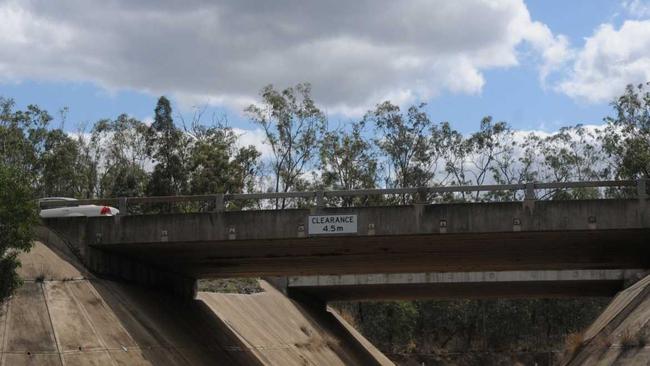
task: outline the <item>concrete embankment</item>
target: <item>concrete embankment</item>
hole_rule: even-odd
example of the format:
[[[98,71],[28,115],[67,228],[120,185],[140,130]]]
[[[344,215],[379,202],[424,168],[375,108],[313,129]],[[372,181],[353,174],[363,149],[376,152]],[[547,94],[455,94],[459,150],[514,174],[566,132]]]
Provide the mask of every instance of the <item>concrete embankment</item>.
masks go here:
[[[650,276],[647,276],[618,294],[604,311],[584,333],[581,338],[573,341],[575,349],[572,355],[566,356],[564,364],[572,366],[585,365],[650,365]]]
[[[323,312],[319,306],[298,306],[267,283],[261,280],[261,285],[265,292],[249,295],[200,292],[197,299],[204,301],[216,315],[251,353],[266,365],[352,365],[357,364],[370,365],[374,364],[389,365],[394,364],[343,320],[330,308]]]
[[[334,314],[322,308],[299,304],[263,283],[266,292],[254,295],[235,295],[200,293],[195,300],[180,300],[167,294],[95,277],[83,268],[72,253],[64,248],[37,243],[31,252],[22,256],[23,265],[19,272],[26,283],[1,307],[0,320],[1,365],[259,365],[344,365],[393,364]]]

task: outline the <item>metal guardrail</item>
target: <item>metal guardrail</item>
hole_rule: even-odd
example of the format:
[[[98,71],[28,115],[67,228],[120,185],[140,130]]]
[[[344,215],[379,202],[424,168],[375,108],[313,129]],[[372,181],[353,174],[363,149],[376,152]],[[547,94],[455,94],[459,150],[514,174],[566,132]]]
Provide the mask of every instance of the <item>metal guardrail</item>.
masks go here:
[[[124,197],[118,198],[84,199],[73,201],[53,201],[41,202],[41,208],[47,208],[95,204],[100,205],[109,205],[118,207],[121,212],[127,212],[128,205],[167,203],[214,202],[215,211],[224,211],[226,201],[260,200],[267,199],[290,199],[294,198],[315,199],[317,207],[324,207],[324,199],[334,197],[358,197],[392,195],[416,195],[423,198],[428,194],[481,192],[516,191],[525,191],[524,200],[536,200],[535,190],[622,187],[636,187],[638,198],[648,198],[647,187],[648,178],[635,180],[567,182],[533,183],[494,185],[451,186],[404,188],[343,190],[322,191],[284,192],[230,194],[192,195],[145,197]]]

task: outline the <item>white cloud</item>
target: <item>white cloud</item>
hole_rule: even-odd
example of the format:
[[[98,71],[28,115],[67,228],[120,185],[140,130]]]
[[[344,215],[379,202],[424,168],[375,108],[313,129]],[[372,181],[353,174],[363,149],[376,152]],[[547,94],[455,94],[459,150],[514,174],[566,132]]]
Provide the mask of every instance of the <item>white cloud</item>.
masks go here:
[[[247,129],[233,128],[233,132],[239,136],[237,141],[240,147],[254,146],[261,155],[262,160],[266,161],[272,157],[272,151],[271,146],[267,143],[266,139],[266,135],[262,129]]]
[[[650,20],[639,21],[635,20],[626,20],[618,30],[609,24],[601,25],[591,37],[587,38],[584,47],[578,52],[569,76],[558,85],[558,90],[572,97],[590,102],[596,102],[609,101],[623,92],[625,86],[630,83],[635,84],[650,81]]]
[[[0,0],[0,81],[39,80],[90,81],[110,90],[130,89],[157,94],[172,94],[185,105],[210,103],[240,108],[254,100],[260,87],[271,82],[281,88],[306,80],[313,84],[316,99],[331,113],[358,114],[386,97],[403,102],[429,98],[443,92],[479,94],[485,83],[483,70],[518,65],[518,47],[525,42],[541,57],[540,74],[542,78],[566,59],[568,46],[566,38],[553,34],[546,25],[533,21],[523,0],[477,0],[455,1],[404,0],[307,2],[297,1],[252,2],[228,1],[92,1]]]
[[[624,0],[621,5],[628,15],[636,19],[647,18],[650,14],[650,2],[641,0]]]

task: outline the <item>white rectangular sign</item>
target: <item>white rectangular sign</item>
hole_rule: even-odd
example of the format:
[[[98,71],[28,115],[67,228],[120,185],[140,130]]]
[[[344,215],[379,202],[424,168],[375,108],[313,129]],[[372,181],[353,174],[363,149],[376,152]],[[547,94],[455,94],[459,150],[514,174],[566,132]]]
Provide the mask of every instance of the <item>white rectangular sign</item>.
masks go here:
[[[349,215],[316,215],[308,217],[308,233],[311,235],[336,234],[357,233],[357,214],[351,214]]]

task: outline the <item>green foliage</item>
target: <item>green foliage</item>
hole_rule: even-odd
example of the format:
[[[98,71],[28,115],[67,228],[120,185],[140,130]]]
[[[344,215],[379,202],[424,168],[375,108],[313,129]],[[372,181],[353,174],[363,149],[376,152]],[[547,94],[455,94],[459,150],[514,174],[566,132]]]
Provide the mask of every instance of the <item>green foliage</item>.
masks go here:
[[[26,173],[38,176],[38,159],[44,149],[44,144],[47,133],[47,127],[52,118],[48,113],[33,105],[29,105],[25,111],[14,111],[15,104],[13,100],[0,97],[0,162],[8,166],[12,166]]]
[[[391,354],[407,354],[416,350],[418,354],[451,354],[471,351],[514,352],[525,352],[533,350],[537,352],[551,352],[556,351],[567,334],[583,330],[602,311],[609,301],[607,298],[592,299],[470,300],[440,300],[384,302],[337,303],[332,306],[348,314],[352,314],[353,321],[364,335],[384,352]]]
[[[94,158],[97,165],[101,162],[102,169],[98,173],[99,185],[98,190],[99,196],[108,197],[131,197],[144,195],[149,179],[148,173],[144,169],[148,158],[147,151],[147,139],[148,127],[140,121],[123,114],[112,120],[100,120],[93,127],[90,144],[94,153]]]
[[[190,193],[195,194],[232,193],[241,193],[247,191],[253,191],[258,168],[258,161],[260,154],[254,146],[238,147],[237,142],[238,137],[231,128],[219,125],[214,127],[207,128],[199,126],[194,130],[194,141],[191,148],[190,157]]]
[[[326,132],[321,143],[320,153],[321,184],[324,189],[335,190],[367,189],[376,187],[378,174],[377,169],[378,164],[376,155],[370,143],[365,140],[363,136],[364,122],[353,123],[350,132],[343,129]],[[335,205],[348,206],[365,204],[378,197],[351,197],[337,198],[333,197],[329,199],[328,205]]]
[[[161,95],[156,106],[154,121],[149,131],[147,145],[149,156],[156,162],[147,187],[147,194],[153,196],[169,196],[187,193],[187,181],[188,173],[186,165],[186,156],[187,152],[185,148],[188,142],[185,134],[174,125],[170,101],[165,97]]]
[[[428,186],[431,182],[435,172],[431,169],[437,158],[430,134],[437,134],[438,129],[423,110],[424,104],[417,106],[411,106],[407,111],[406,115],[402,114],[399,107],[389,102],[384,102],[376,106],[375,110],[367,113],[364,118],[366,122],[373,123],[377,130],[379,136],[375,139],[375,143],[385,155],[387,159],[389,172],[387,184],[393,187],[415,187]]]
[[[601,158],[594,144],[597,139],[595,134],[587,130],[581,124],[574,127],[567,127],[561,128],[559,132],[550,136],[545,139],[545,144],[540,147],[540,151],[545,160],[549,178],[554,181],[581,181],[598,179],[599,175],[597,170],[599,162]]]
[[[20,280],[15,272],[20,263],[17,257],[20,251],[27,251],[32,247],[33,228],[37,221],[37,213],[30,184],[25,174],[16,168],[0,163],[0,300],[4,299],[11,294],[13,290],[20,285]]]
[[[57,129],[53,130],[48,128],[52,118],[47,111],[41,110],[38,106],[30,105],[23,111],[14,109],[15,103],[10,99],[0,98],[0,163],[13,167],[33,178],[28,183],[38,196],[56,196],[89,197],[93,194],[95,179],[94,165],[80,140],[76,140]]]
[[[415,302],[397,301],[389,302],[373,302],[363,303],[359,305],[359,318],[356,323],[361,326],[362,332],[370,337],[379,348],[391,353],[406,349],[409,344],[417,338],[415,332],[418,319],[418,310]]]
[[[38,165],[41,169],[41,176],[38,186],[39,196],[54,196],[88,198],[93,197],[96,178],[96,165],[84,148],[82,141],[73,139],[62,131],[57,129],[48,131],[45,137],[44,150],[39,159]]]
[[[603,139],[603,145],[608,153],[615,158],[614,165],[617,175],[622,178],[631,179],[650,176],[650,94],[647,90],[649,83],[634,86],[628,85],[624,94],[611,103],[616,113],[616,116],[604,118],[609,125]]]
[[[321,183],[324,189],[333,190],[347,190],[376,188],[378,163],[371,145],[363,136],[364,123],[352,123],[351,131],[346,131],[342,129],[326,132],[322,140],[320,148],[320,155]],[[348,206],[355,204],[360,204],[368,198],[362,199],[358,197],[347,197],[342,199],[332,198],[328,204]]]
[[[322,175],[323,185],[330,189],[352,190],[357,189],[372,188],[376,187],[377,171],[377,161],[371,146],[362,135],[363,123],[354,123],[350,132],[340,130],[327,132],[323,138],[320,150],[320,166],[323,171]]]

